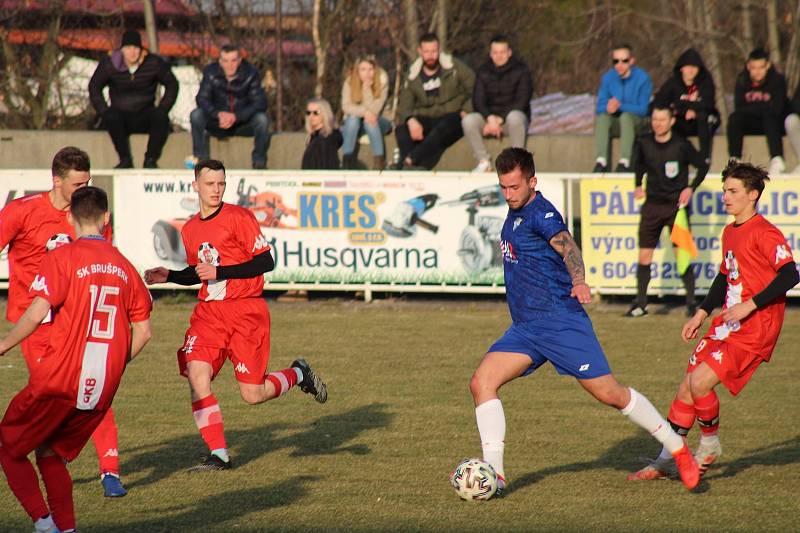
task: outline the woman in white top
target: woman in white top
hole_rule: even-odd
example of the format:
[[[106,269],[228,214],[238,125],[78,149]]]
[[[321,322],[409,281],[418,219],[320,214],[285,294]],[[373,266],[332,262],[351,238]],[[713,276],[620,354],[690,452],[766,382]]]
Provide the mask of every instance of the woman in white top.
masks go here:
[[[341,98],[344,117],[342,129],[343,137],[343,169],[357,169],[356,143],[362,131],[368,135],[373,155],[373,168],[379,170],[385,168],[385,152],[383,136],[391,131],[391,122],[382,117],[381,113],[387,100],[389,79],[387,72],[378,66],[373,56],[363,56],[355,62],[343,85]]]

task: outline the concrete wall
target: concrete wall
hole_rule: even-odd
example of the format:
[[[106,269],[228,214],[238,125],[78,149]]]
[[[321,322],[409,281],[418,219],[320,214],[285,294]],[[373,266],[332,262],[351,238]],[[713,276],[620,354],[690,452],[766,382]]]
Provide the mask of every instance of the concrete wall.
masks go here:
[[[84,149],[91,155],[93,169],[109,169],[119,162],[108,134],[102,131],[58,131],[0,130],[0,168],[49,168],[54,151],[65,145],[75,145]],[[590,172],[594,164],[594,145],[592,135],[549,135],[528,137],[527,147],[535,153],[537,169],[542,172]],[[273,169],[299,169],[304,147],[304,133],[273,134],[268,157],[268,168]],[[224,161],[229,168],[250,168],[252,145],[252,138],[236,138],[222,140],[212,139],[211,155]],[[162,169],[183,168],[183,160],[191,154],[191,139],[188,131],[170,135],[159,164]],[[462,139],[445,153],[436,170],[470,170],[476,163],[466,140]],[[765,137],[747,137],[744,146],[744,158],[765,166],[769,160]],[[712,171],[720,171],[727,159],[727,144],[724,137],[717,135],[714,141]],[[146,143],[146,135],[132,135],[131,142],[135,165],[141,166]],[[798,162],[789,144],[785,139],[785,156],[788,170],[793,169]],[[370,168],[372,156],[368,145],[360,145],[359,156],[366,168]],[[496,140],[487,140],[487,148],[494,157],[506,144]],[[386,137],[387,153],[390,158],[395,145],[394,134]]]

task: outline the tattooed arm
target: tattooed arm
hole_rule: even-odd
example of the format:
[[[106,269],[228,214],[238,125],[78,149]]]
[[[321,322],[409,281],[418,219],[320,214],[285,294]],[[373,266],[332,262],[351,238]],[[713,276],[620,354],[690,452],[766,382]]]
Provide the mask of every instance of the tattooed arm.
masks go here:
[[[591,292],[585,280],[585,267],[580,250],[570,233],[566,231],[561,231],[550,240],[550,244],[556,252],[563,257],[565,265],[572,279],[573,285],[571,295],[579,300],[580,303],[590,303],[591,299]]]

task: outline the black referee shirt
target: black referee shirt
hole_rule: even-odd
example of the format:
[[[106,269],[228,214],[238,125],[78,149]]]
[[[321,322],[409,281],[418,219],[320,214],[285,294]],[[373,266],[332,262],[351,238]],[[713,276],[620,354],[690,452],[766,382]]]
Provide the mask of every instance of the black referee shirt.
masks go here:
[[[701,184],[709,169],[709,165],[701,154],[693,146],[690,142],[673,131],[670,140],[664,143],[656,142],[654,133],[651,133],[637,137],[634,149],[634,160],[635,182],[637,187],[642,185],[644,175],[647,174],[647,200],[662,203],[677,202],[681,191],[688,186],[688,168],[690,164],[698,170],[696,176],[691,184],[693,190]]]

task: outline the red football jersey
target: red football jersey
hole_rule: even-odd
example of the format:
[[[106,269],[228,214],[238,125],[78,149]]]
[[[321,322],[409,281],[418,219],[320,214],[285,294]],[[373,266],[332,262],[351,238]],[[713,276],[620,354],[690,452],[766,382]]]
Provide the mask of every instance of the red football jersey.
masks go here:
[[[51,203],[48,191],[19,198],[6,205],[0,212],[0,249],[9,246],[8,254],[9,268],[9,286],[6,318],[15,323],[22,315],[32,299],[28,291],[47,251],[70,241],[75,237],[74,230],[67,220],[67,210],[57,210]],[[111,242],[111,225],[106,227],[106,239]]]
[[[254,215],[249,210],[224,202],[219,210],[204,220],[197,214],[185,223],[181,232],[189,266],[195,266],[199,263],[205,263],[217,266],[228,266],[248,262],[256,256],[271,249],[261,232],[260,227]],[[211,281],[204,281],[198,295],[199,299],[204,301],[223,300],[254,297],[260,297],[264,286],[263,274],[252,278]]]
[[[723,261],[719,271],[727,277],[726,299],[723,308],[727,308],[751,298],[767,287],[781,267],[793,261],[792,252],[783,234],[771,223],[760,215],[756,215],[738,227],[733,224],[726,225],[722,237]],[[713,319],[708,335],[745,349],[768,362],[782,328],[786,298],[782,296],[761,309],[755,311],[740,323],[725,324],[720,314]]]
[[[69,245],[61,247],[45,255],[30,290],[32,297],[39,296],[51,303],[54,315],[50,339],[50,350],[41,359],[35,375],[30,384],[38,397],[54,397],[74,401],[77,408],[82,410],[105,409],[110,407],[125,368],[131,341],[130,323],[143,321],[149,318],[152,305],[150,294],[136,270],[118,250],[104,240],[89,237],[79,239]]]

